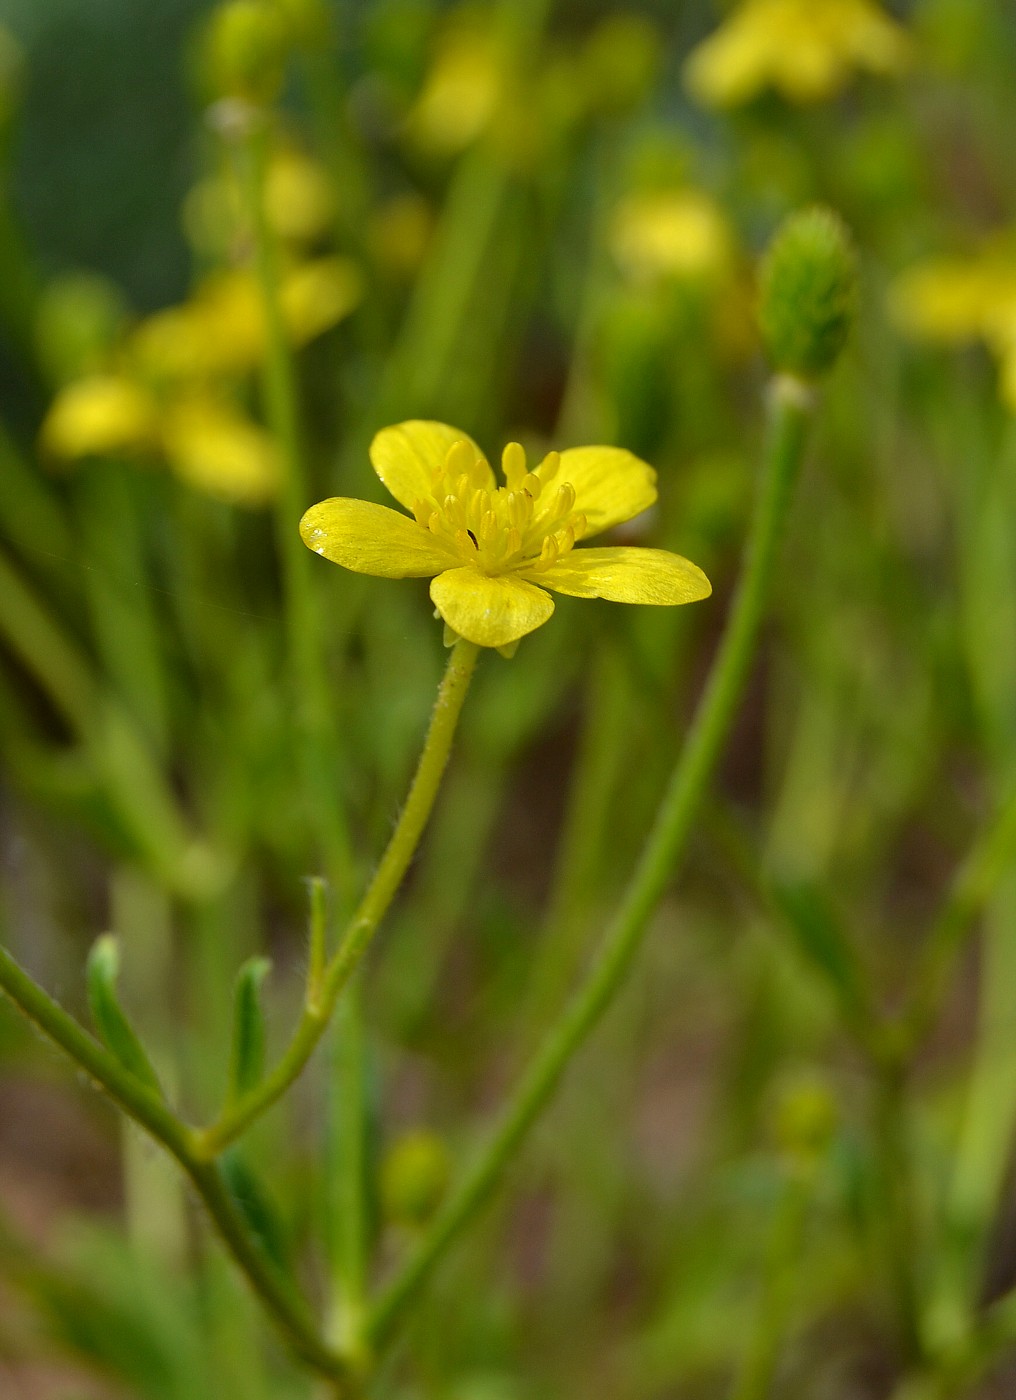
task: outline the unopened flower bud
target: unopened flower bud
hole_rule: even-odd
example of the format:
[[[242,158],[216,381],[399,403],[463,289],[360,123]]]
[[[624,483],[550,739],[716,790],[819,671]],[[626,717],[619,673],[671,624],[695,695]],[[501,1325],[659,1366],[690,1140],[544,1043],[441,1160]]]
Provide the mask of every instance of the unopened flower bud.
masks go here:
[[[854,319],[857,278],[856,256],[849,233],[839,216],[827,208],[813,207],[790,216],[779,229],[768,250],[761,269],[759,313],[760,325],[768,355],[778,370],[807,379],[817,378],[830,370],[842,350]]]
[[[433,1215],[445,1195],[451,1174],[450,1156],[444,1141],[434,1133],[418,1130],[406,1134],[395,1143],[383,1162],[381,1174],[381,1192],[384,1211],[387,1218],[402,1225],[417,1226],[424,1224]]]
[[[273,0],[228,0],[212,14],[206,35],[204,56],[206,77],[212,98],[239,99],[257,106],[268,106],[278,95],[283,85],[291,38],[285,14]]]
[[[802,1075],[783,1085],[774,1106],[773,1119],[773,1131],[778,1146],[790,1159],[802,1164],[812,1162],[826,1150],[836,1131],[838,1118],[837,1104],[828,1084],[817,1075]]]

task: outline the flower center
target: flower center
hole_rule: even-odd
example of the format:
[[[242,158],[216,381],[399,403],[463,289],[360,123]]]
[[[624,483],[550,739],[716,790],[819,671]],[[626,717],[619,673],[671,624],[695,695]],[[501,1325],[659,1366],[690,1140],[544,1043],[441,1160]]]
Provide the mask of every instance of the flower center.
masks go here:
[[[463,562],[490,576],[522,569],[546,570],[568,553],[586,530],[586,517],[575,509],[575,488],[568,482],[552,485],[560,466],[560,453],[551,451],[532,472],[527,469],[525,451],[519,443],[508,443],[501,457],[506,486],[491,488],[489,468],[469,443],[461,439],[449,449],[443,466],[435,473],[430,494],[416,501],[413,512],[419,523]]]

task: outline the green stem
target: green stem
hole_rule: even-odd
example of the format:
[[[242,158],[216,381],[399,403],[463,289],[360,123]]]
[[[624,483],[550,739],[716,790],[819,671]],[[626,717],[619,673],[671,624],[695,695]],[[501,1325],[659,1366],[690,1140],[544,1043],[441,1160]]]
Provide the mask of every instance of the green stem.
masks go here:
[[[912,1363],[920,1361],[923,1351],[920,1292],[918,1284],[920,1262],[916,1253],[917,1242],[914,1215],[915,1189],[907,1127],[904,1072],[900,1066],[887,1063],[880,1067],[875,1087],[873,1138],[880,1180],[879,1222],[882,1229],[889,1284],[893,1290],[900,1341],[905,1357]]]
[[[333,1293],[329,1331],[338,1347],[348,1356],[359,1356],[365,1305],[368,1251],[366,1055],[362,977],[356,974],[349,983],[333,1035],[328,1138],[327,1216]]]
[[[252,230],[255,271],[260,292],[265,332],[265,355],[262,372],[266,417],[281,450],[283,469],[276,511],[277,544],[282,566],[285,617],[304,792],[308,794],[328,873],[340,902],[346,906],[351,892],[353,863],[350,842],[336,776],[339,742],[331,714],[329,686],[320,649],[319,609],[311,569],[314,560],[299,536],[299,521],[309,502],[309,484],[300,429],[296,373],[280,301],[277,251],[264,207],[264,174],[269,130],[252,116],[252,127],[239,153],[240,171]]]
[[[305,1007],[289,1046],[275,1068],[259,1086],[224,1112],[218,1121],[201,1134],[201,1154],[210,1158],[218,1154],[281,1096],[300,1073],[328,1025],[341,992],[354,971],[391,902],[414,855],[438,793],[462,707],[479,654],[479,647],[460,638],[450,654],[419,763],[404,807],[375,875],[346,929],[316,988],[310,986]]]
[[[372,1342],[383,1343],[444,1252],[486,1201],[506,1165],[556,1089],[564,1071],[620,987],[643,940],[652,911],[671,880],[734,715],[749,670],[814,404],[812,392],[797,380],[781,376],[774,385],[774,419],[761,490],[748,541],[743,571],[723,637],[689,734],[639,862],[598,957],[512,1095],[495,1130],[425,1238],[373,1310],[369,1327]]]
[[[732,1391],[732,1400],[766,1400],[771,1393],[779,1359],[780,1345],[786,1330],[795,1284],[794,1263],[800,1249],[812,1193],[812,1175],[803,1165],[797,1164],[784,1184],[770,1240],[758,1311],[739,1373]]]
[[[195,1151],[195,1132],[177,1118],[159,1097],[143,1085],[53,1000],[20,966],[5,949],[0,946],[0,987],[21,1011],[85,1071],[94,1082],[176,1159],[196,1188],[220,1237],[282,1334],[305,1361],[321,1373],[340,1380],[345,1373],[345,1362],[321,1341],[304,1304],[288,1280],[264,1254],[248,1232],[215,1163],[202,1159]]]
[[[954,880],[946,900],[934,923],[924,948],[917,974],[916,987],[905,1021],[907,1046],[913,1049],[917,1047],[929,1029],[946,990],[956,955],[972,922],[983,909],[999,882],[1010,870],[1016,847],[1016,793],[1014,789],[975,841]]]

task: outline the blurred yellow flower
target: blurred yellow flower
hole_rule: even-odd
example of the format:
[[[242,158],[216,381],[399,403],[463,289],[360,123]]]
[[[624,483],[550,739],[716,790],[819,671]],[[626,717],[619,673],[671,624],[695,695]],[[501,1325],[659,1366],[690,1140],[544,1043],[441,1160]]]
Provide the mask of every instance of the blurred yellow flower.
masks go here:
[[[530,472],[522,446],[510,442],[502,454],[503,486],[498,486],[492,469],[474,441],[457,429],[441,423],[413,420],[382,430],[371,443],[371,464],[386,488],[413,517],[360,499],[332,498],[308,509],[300,524],[302,539],[315,552],[354,571],[387,578],[431,577],[430,595],[440,616],[454,633],[484,647],[507,648],[548,620],[555,608],[547,589],[567,595],[633,603],[676,605],[708,597],[712,587],[698,566],[669,551],[636,547],[574,548],[578,540],[633,518],[656,500],[655,472],[626,449],[598,446],[551,452]]]
[[[192,379],[247,373],[263,359],[266,335],[261,296],[254,274],[249,269],[232,269],[211,274],[184,304],[161,311],[143,321],[131,339],[129,350],[145,372],[159,379]],[[301,346],[339,322],[356,307],[362,297],[362,282],[355,264],[338,256],[308,260],[297,264],[282,274],[279,292],[280,305],[289,337],[294,345]]]
[[[227,399],[202,391],[187,394],[167,405],[162,426],[162,444],[167,461],[175,472],[190,485],[227,502],[254,507],[269,503],[277,492],[281,468],[278,450],[272,436],[243,416]]]
[[[940,344],[959,344],[981,339],[999,359],[1001,398],[1011,410],[1016,411],[1016,249],[1011,242],[1004,239],[989,243],[979,254],[968,258],[952,257],[929,258],[902,273],[890,290],[890,312],[899,327],[914,338]]]
[[[242,415],[226,395],[203,388],[188,388],[163,402],[144,386],[121,373],[94,374],[71,383],[56,395],[40,431],[40,448],[49,458],[68,463],[91,456],[145,455],[162,456],[173,471],[189,484],[229,503],[258,507],[271,499],[277,490],[280,468],[277,450],[270,435]]]
[[[708,195],[693,189],[673,190],[630,195],[619,204],[615,212],[610,235],[611,250],[621,269],[636,282],[648,282],[660,279],[708,279],[730,267],[733,247],[729,226],[719,207]]]
[[[270,228],[282,242],[295,248],[312,244],[323,238],[331,230],[336,206],[335,190],[327,170],[318,162],[291,145],[281,145],[268,156],[263,191],[265,215]],[[183,215],[184,228],[193,246],[201,252],[220,259],[229,255],[246,225],[245,199],[234,171],[229,170],[200,180],[189,192],[184,202]]]
[[[412,143],[425,153],[437,156],[453,155],[463,150],[484,133],[495,114],[504,92],[504,77],[502,57],[488,26],[461,17],[446,29],[421,92],[406,119],[406,131]]]
[[[86,456],[132,452],[152,447],[158,441],[158,405],[145,389],[124,376],[110,373],[95,373],[74,381],[59,392],[46,415],[40,434],[40,446],[47,456],[67,461]]]
[[[379,264],[388,272],[399,278],[409,277],[417,271],[426,253],[434,229],[435,219],[434,212],[428,201],[420,194],[409,192],[391,197],[373,212],[370,222],[370,246]]]
[[[855,68],[891,76],[903,72],[910,58],[910,42],[907,33],[872,0],[745,0],[719,28],[693,51],[686,64],[685,80],[691,94],[706,106],[731,107],[748,101],[771,86],[791,101],[805,103],[823,100],[843,89]]]

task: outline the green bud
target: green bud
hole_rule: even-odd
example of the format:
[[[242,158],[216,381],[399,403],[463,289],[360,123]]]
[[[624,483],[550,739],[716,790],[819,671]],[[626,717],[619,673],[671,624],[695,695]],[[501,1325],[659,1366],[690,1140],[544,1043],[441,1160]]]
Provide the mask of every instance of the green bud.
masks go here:
[[[791,215],[778,230],[763,261],[760,278],[759,319],[764,342],[771,361],[778,370],[809,379],[828,373],[842,350],[854,319],[857,277],[856,256],[849,233],[839,216],[827,208],[815,207]]]
[[[388,1219],[401,1224],[416,1226],[424,1224],[435,1212],[446,1192],[451,1173],[450,1155],[444,1141],[434,1133],[418,1130],[406,1134],[395,1143],[383,1161],[381,1175],[381,1193],[384,1212]]]
[[[813,1161],[826,1150],[836,1131],[838,1120],[837,1104],[829,1085],[816,1074],[803,1074],[784,1084],[779,1092],[774,1106],[773,1129],[777,1145],[792,1159],[804,1164]]]
[[[127,305],[116,286],[103,276],[87,273],[71,273],[52,279],[44,289],[38,303],[34,327],[36,348],[47,376],[55,383],[64,383],[106,368],[113,348],[127,320]]]
[[[274,0],[228,0],[212,14],[206,33],[203,58],[206,80],[211,97],[240,99],[255,106],[268,106],[279,94],[283,85],[291,38],[286,17]]]

